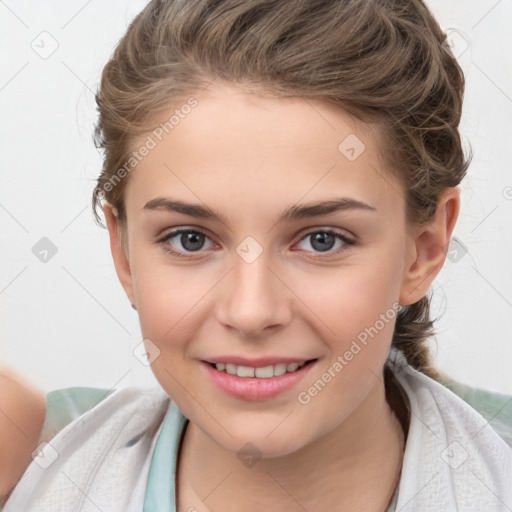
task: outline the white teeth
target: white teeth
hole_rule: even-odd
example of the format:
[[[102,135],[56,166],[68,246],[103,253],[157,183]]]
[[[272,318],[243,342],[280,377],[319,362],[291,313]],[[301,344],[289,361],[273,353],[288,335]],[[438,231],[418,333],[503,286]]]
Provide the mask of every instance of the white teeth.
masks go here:
[[[290,363],[286,365],[286,371],[288,372],[292,372],[299,368],[299,364],[297,363]]]
[[[305,361],[300,363],[281,363],[264,367],[260,367],[256,368],[244,366],[239,366],[232,364],[216,363],[215,366],[217,370],[226,372],[231,375],[236,375],[240,377],[246,377],[269,378],[282,375],[288,372],[293,372],[304,366],[306,362]]]
[[[236,370],[236,366],[232,364],[226,364],[226,371],[227,373],[232,375],[236,375],[237,371]]]
[[[259,378],[270,378],[274,376],[274,369],[272,365],[269,366],[257,368],[255,370],[255,376]]]
[[[255,373],[255,369],[251,367],[239,366],[237,368],[237,375],[240,377],[254,377]]]
[[[282,363],[274,366],[274,376],[278,376],[282,375],[287,372],[286,364]]]

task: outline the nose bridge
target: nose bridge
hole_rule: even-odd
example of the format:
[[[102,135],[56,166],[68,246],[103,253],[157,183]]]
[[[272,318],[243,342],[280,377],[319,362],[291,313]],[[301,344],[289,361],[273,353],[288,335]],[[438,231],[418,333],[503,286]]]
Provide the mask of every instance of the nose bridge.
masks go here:
[[[238,248],[233,260],[234,267],[226,283],[221,301],[218,305],[221,323],[239,330],[244,336],[252,336],[257,335],[267,327],[283,324],[288,319],[287,297],[286,288],[276,276],[275,271],[271,267],[271,260],[269,251],[260,251],[259,255],[254,255],[255,247],[249,245],[246,251],[242,242]]]

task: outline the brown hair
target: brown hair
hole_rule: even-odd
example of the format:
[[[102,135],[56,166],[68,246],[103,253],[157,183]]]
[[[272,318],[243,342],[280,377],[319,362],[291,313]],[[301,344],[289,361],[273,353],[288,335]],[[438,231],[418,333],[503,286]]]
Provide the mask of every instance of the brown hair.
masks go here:
[[[447,187],[457,187],[465,174],[471,158],[465,159],[458,130],[465,84],[464,76],[446,41],[446,35],[423,2],[418,0],[153,0],[134,19],[103,70],[100,87],[96,95],[99,116],[94,135],[96,146],[104,151],[104,164],[93,194],[93,215],[102,226],[98,211],[103,197],[116,208],[121,227],[125,226],[124,189],[129,176],[112,186],[113,180],[124,168],[123,178],[137,164],[132,158],[135,140],[153,127],[152,122],[158,115],[218,78],[229,83],[269,92],[279,97],[290,96],[328,100],[364,122],[373,123],[380,128],[386,162],[404,186],[408,221],[425,223],[435,211],[440,193]],[[434,332],[430,312],[429,295],[406,307],[398,313],[392,345],[399,348],[413,367],[433,377],[438,375],[432,365],[426,342]]]

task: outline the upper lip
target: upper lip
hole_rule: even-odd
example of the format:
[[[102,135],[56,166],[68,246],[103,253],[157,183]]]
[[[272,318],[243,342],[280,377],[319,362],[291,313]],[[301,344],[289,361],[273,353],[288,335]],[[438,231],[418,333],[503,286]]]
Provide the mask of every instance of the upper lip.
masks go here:
[[[280,364],[299,363],[305,362],[314,358],[278,357],[271,357],[249,358],[238,356],[218,356],[203,360],[206,362],[215,364],[216,363],[232,364],[238,366],[254,367],[254,368]]]

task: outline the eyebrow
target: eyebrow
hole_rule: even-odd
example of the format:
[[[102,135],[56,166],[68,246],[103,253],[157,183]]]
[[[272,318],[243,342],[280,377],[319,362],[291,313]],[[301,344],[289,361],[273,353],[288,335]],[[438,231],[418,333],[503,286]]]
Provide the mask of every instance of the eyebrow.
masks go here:
[[[278,216],[278,223],[288,222],[346,211],[353,210],[367,211],[376,213],[377,209],[370,205],[352,198],[344,197],[334,199],[304,204],[294,205],[286,209]],[[158,197],[147,202],[143,208],[145,210],[164,210],[184,214],[192,217],[209,219],[228,224],[224,216],[216,210],[199,204],[194,204],[162,197]]]

